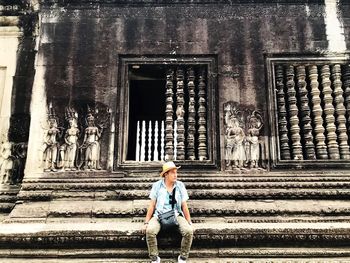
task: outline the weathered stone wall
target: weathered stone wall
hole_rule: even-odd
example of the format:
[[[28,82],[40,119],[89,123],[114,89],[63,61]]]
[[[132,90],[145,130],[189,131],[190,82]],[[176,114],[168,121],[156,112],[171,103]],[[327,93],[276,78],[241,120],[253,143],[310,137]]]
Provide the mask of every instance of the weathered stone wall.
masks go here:
[[[344,34],[346,45],[346,49],[349,50],[350,50],[350,4],[348,1],[344,0],[343,0],[341,5],[339,5],[340,12],[339,15],[341,21],[343,25],[344,30]]]
[[[228,101],[235,101],[243,105],[252,105],[263,112],[267,124],[267,109],[265,55],[277,53],[289,53],[298,54],[321,53],[327,51],[328,44],[325,21],[325,6],[316,1],[293,1],[296,3],[258,3],[230,4],[226,2],[218,4],[145,4],[129,5],[117,3],[107,4],[86,3],[82,4],[73,1],[69,4],[62,4],[59,0],[57,5],[47,4],[42,5],[40,27],[41,33],[38,54],[43,59],[44,79],[47,101],[52,101],[62,119],[65,107],[70,103],[83,107],[88,103],[97,102],[112,108],[114,112],[119,112],[117,96],[119,88],[123,88],[118,81],[118,55],[126,54],[139,55],[168,55],[215,54],[218,60],[218,100],[217,111],[221,134],[221,155],[223,155],[223,104]],[[104,149],[107,149],[108,140],[105,133],[103,141]],[[268,125],[264,125],[264,135],[268,135]],[[103,151],[103,162],[106,163],[107,153]],[[344,14],[347,7],[342,7]]]
[[[217,54],[219,63],[219,88],[220,101],[233,100],[243,103],[254,103],[261,107],[265,104],[265,82],[264,55],[268,53],[278,53],[282,52],[301,53],[322,51],[328,49],[323,16],[324,6],[316,4],[304,5],[251,4],[235,5],[221,5],[187,5],[165,6],[101,6],[97,9],[86,7],[50,7],[42,11],[42,42],[39,49],[46,59],[47,67],[46,78],[49,96],[65,100],[69,98],[93,99],[105,101],[112,97],[117,88],[117,55],[122,54],[133,54],[137,55],[152,54]]]
[[[63,1],[42,1],[39,25],[40,31],[37,69],[41,68],[33,87],[42,87],[41,91],[45,98],[46,105],[51,101],[62,121],[64,117],[64,107],[70,104],[79,107],[83,116],[86,105],[96,103],[110,107],[117,114],[121,110],[117,96],[122,86],[118,79],[118,56],[127,54],[136,55],[215,55],[218,61],[217,89],[218,99],[217,111],[221,134],[221,153],[223,157],[223,103],[233,100],[243,106],[251,106],[261,110],[264,116],[264,135],[268,136],[267,99],[267,89],[265,57],[272,54],[289,54],[300,56],[307,54],[321,54],[340,50],[330,50],[330,32],[334,31],[331,24],[327,25],[326,17],[331,17],[330,12],[339,23],[336,28],[342,30],[341,23],[345,25],[345,38],[348,38],[348,22],[345,15],[343,20],[339,15],[347,13],[348,4],[332,5],[327,9],[332,1],[321,2],[317,1],[273,1],[269,3],[257,1],[238,2],[222,1],[215,4],[208,1],[197,3],[190,1],[178,1],[173,4],[162,2],[157,4],[143,1],[128,3],[124,1]],[[104,165],[108,158],[105,147],[102,158]],[[108,134],[104,132],[103,144],[108,145]],[[45,107],[40,110],[42,119]],[[37,103],[35,99],[33,105]]]
[[[9,107],[10,123],[8,139],[13,142],[27,142],[29,134],[29,123],[30,119],[29,108],[31,100],[31,96],[34,74],[34,70],[36,31],[36,26],[38,21],[37,13],[33,8],[28,1],[22,0],[5,0],[0,2],[0,23],[1,33],[3,40],[1,47],[3,50],[1,65],[5,66],[9,63],[12,63],[8,57],[12,52],[15,57],[15,73],[8,76],[13,82],[12,87],[5,87],[12,95],[12,100],[4,101],[2,107]],[[18,40],[9,45],[8,47],[6,43],[11,37]]]

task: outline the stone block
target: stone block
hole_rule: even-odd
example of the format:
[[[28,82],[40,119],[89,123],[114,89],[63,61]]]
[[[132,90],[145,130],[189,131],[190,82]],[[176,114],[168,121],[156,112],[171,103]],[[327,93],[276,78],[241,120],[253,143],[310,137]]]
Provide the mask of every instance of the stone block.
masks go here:
[[[133,214],[133,202],[131,201],[94,201],[92,207],[92,215],[96,217],[124,217],[129,216]]]
[[[20,218],[47,218],[49,211],[49,203],[45,202],[34,202],[30,203],[26,203],[16,204],[15,208],[13,209],[9,215],[10,220],[11,219]]]
[[[49,208],[49,212],[48,216],[53,217],[73,217],[71,216],[91,217],[92,209],[93,205],[92,202],[88,201],[75,201],[69,200],[71,201],[66,201],[62,200],[64,201],[54,201],[50,202]]]

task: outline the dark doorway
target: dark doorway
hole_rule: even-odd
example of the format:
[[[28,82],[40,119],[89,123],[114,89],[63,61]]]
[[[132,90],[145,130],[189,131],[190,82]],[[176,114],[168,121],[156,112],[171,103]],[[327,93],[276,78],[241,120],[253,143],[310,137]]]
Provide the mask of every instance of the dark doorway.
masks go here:
[[[152,130],[152,141],[156,138],[160,139],[160,124],[158,128],[158,136],[154,134],[156,120],[160,123],[165,120],[165,113],[166,69],[163,65],[131,65],[129,68],[129,87],[130,91],[129,102],[129,124],[128,145],[127,160],[137,160],[136,156],[137,122],[141,126],[143,121],[146,123],[147,131]],[[153,152],[154,149],[148,149],[155,146],[149,142],[149,133],[147,132],[145,140],[147,151]],[[160,153],[160,143],[158,143],[158,149]],[[145,161],[149,161],[147,155]],[[141,138],[141,134],[139,134],[139,138]]]

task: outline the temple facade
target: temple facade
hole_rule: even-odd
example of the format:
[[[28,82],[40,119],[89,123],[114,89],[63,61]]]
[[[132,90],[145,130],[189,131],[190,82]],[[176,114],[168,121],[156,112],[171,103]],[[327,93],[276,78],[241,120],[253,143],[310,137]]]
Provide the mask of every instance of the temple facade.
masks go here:
[[[179,177],[188,188],[191,200],[189,204],[196,226],[193,249],[193,262],[234,262],[238,258],[298,262],[302,259],[350,261],[350,190],[350,2],[343,0],[113,0],[1,0],[0,5],[0,193],[0,258],[11,260],[30,258],[72,260],[76,258],[93,260],[97,258],[119,262],[144,262],[148,252],[140,230],[147,206],[148,190],[158,178],[162,163],[171,159],[181,168]],[[170,261],[177,250],[175,241],[163,237],[161,255]]]

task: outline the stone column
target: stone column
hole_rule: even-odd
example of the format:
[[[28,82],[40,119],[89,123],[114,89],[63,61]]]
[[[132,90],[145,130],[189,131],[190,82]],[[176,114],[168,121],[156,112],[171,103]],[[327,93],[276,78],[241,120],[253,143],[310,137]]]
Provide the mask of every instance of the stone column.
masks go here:
[[[187,85],[189,97],[188,109],[188,113],[187,144],[187,149],[186,156],[187,154],[187,159],[191,160],[195,160],[196,159],[195,154],[195,127],[196,119],[195,121],[196,116],[195,105],[195,85],[194,83],[195,79],[194,70],[190,67],[187,72],[188,79],[187,80]]]
[[[316,65],[312,65],[308,67],[310,83],[310,90],[312,106],[313,120],[314,128],[315,132],[316,148],[316,152],[317,158],[322,159],[328,159],[327,147],[325,141],[325,137],[324,133],[325,131],[324,124],[322,116],[323,111],[321,106],[321,102],[319,86],[318,77],[318,69]]]
[[[308,91],[306,88],[307,83],[306,82],[306,75],[305,66],[301,65],[297,67],[296,72],[298,92],[299,97],[301,104],[301,112],[302,136],[305,147],[305,151],[306,159],[316,159],[315,151],[315,147],[313,142],[314,140],[312,132],[311,119],[311,111],[309,106]]]
[[[35,75],[33,85],[30,109],[31,120],[30,125],[28,145],[26,166],[25,169],[24,179],[28,178],[35,177],[43,173],[42,158],[43,141],[45,130],[46,125],[47,127],[47,119],[48,105],[46,95],[45,76],[46,66],[46,62],[44,57],[39,47],[39,40],[41,39],[41,44],[46,41],[49,41],[49,38],[45,36],[45,33],[39,31],[39,35],[37,38],[36,48],[35,48],[38,52],[35,61]]]
[[[173,134],[174,130],[173,123],[173,113],[174,115],[173,108],[173,83],[174,71],[170,69],[167,73],[166,78],[166,108],[165,112],[166,116],[165,123],[165,159],[166,161],[171,160],[173,160],[174,156],[174,148],[173,141],[174,137]]]
[[[321,67],[321,77],[322,89],[324,104],[324,108],[326,128],[326,135],[328,143],[327,146],[330,159],[340,159],[339,149],[337,139],[335,121],[334,113],[335,111],[333,104],[333,100],[332,93],[330,77],[330,68],[327,64]]]
[[[302,160],[303,158],[302,147],[301,143],[300,130],[298,114],[299,114],[299,110],[297,106],[297,102],[295,86],[294,77],[294,67],[290,65],[291,66],[287,66],[286,70],[287,84],[286,82],[287,88],[287,90],[289,110],[288,110],[290,118],[289,117],[291,135],[292,147],[292,151],[293,159],[296,160]]]
[[[335,112],[337,128],[338,140],[339,144],[340,158],[343,159],[350,159],[350,154],[349,150],[347,130],[346,123],[346,119],[345,115],[346,111],[344,104],[343,91],[342,87],[341,74],[341,66],[338,64],[334,64],[331,69],[332,75],[331,75],[333,82],[333,92],[334,96]]]
[[[17,55],[17,51],[19,43],[19,39],[22,35],[21,31],[16,25],[18,22],[18,18],[14,16],[10,22],[11,26],[0,27],[0,91],[0,142],[8,142],[8,133],[10,121],[11,113],[11,99],[13,83],[13,78],[15,74],[16,70]]]
[[[344,92],[345,102],[346,110],[347,122],[349,125],[350,121],[350,66],[349,64],[345,64],[347,65],[344,65],[344,72],[343,76]]]
[[[278,126],[280,143],[281,159],[284,160],[290,160],[291,158],[288,133],[287,123],[287,114],[285,96],[285,91],[284,93],[285,86],[283,80],[284,76],[283,71],[283,66],[279,65],[277,66],[276,67],[276,92],[278,112]]]
[[[178,69],[176,72],[176,79],[177,83],[176,88],[176,98],[177,106],[176,110],[177,124],[177,148],[176,146],[177,152],[177,156],[176,156],[178,160],[185,160],[185,129],[184,124],[185,126],[184,116],[185,112],[184,105],[184,73],[182,69]]]
[[[207,159],[207,133],[206,126],[207,122],[206,115],[206,89],[205,78],[205,74],[204,69],[200,74],[199,78],[198,91],[198,98],[199,96],[198,103],[198,135],[199,133],[198,140],[198,156],[200,161],[208,160]]]

